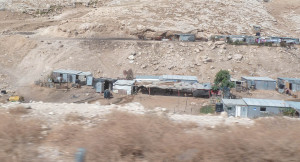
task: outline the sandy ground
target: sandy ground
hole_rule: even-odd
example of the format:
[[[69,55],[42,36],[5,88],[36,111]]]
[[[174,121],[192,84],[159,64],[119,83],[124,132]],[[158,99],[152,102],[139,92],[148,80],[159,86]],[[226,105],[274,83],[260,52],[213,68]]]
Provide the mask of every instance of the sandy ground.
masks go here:
[[[27,118],[36,118],[40,120],[44,121],[49,125],[57,125],[62,124],[65,120],[67,115],[72,114],[76,114],[80,116],[83,116],[91,120],[83,121],[85,125],[90,126],[102,120],[105,120],[104,116],[113,111],[125,111],[130,113],[141,114],[151,114],[162,115],[167,117],[176,122],[189,122],[196,123],[200,127],[207,127],[225,124],[231,125],[236,123],[239,124],[253,124],[253,120],[249,119],[241,118],[241,119],[216,115],[184,115],[171,112],[168,109],[160,107],[157,107],[151,110],[146,108],[142,105],[140,103],[134,102],[122,105],[100,105],[100,103],[94,104],[78,104],[56,103],[52,103],[35,102],[31,103],[13,103],[1,104],[0,107],[7,109],[9,109],[20,106],[27,108],[29,108],[30,112],[22,117]]]

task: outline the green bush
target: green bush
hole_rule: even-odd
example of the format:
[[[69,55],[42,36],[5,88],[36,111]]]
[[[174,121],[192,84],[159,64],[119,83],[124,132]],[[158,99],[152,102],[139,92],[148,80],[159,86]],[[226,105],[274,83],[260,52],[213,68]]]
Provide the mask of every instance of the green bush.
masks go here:
[[[282,114],[285,116],[295,116],[297,111],[296,110],[292,108],[289,108],[285,109],[287,108],[282,108]]]
[[[210,113],[211,114],[215,112],[215,107],[210,105],[208,106],[204,106],[200,109],[200,113],[205,114],[209,114]]]

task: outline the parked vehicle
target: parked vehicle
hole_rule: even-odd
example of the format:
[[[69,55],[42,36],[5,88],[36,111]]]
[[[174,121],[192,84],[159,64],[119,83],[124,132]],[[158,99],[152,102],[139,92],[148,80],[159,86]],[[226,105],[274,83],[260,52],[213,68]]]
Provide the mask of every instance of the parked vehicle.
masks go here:
[[[10,96],[8,100],[8,101],[13,102],[23,102],[24,101],[24,97],[16,95],[17,96]]]

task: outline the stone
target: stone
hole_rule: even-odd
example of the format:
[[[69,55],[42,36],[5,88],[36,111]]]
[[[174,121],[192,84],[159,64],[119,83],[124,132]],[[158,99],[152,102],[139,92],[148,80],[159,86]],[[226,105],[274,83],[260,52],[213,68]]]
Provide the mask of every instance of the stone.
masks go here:
[[[207,58],[202,61],[204,62],[212,62],[214,61],[210,58]]]
[[[228,56],[227,59],[227,60],[231,60],[232,58],[232,56]]]
[[[142,65],[141,68],[143,69],[147,68],[147,65]]]
[[[201,46],[198,47],[199,51],[203,51],[205,49]]]
[[[243,57],[243,55],[239,54],[235,54],[233,57],[234,60],[237,61],[242,61]]]
[[[227,48],[225,44],[224,44],[219,47],[222,49],[226,49]]]
[[[228,113],[224,111],[222,113],[221,111],[221,116],[225,118],[228,117]]]
[[[134,60],[135,58],[135,56],[133,55],[131,55],[127,58],[130,60]]]
[[[225,41],[217,41],[216,40],[215,45],[219,46],[220,45],[224,45],[225,43]]]

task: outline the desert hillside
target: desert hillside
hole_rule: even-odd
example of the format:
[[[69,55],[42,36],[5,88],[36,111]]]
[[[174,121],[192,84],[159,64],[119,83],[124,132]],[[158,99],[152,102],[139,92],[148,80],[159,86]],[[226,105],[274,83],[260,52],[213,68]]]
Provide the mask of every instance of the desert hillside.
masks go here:
[[[300,37],[300,0],[152,0],[0,0],[0,161],[31,162],[37,161],[58,162],[73,161],[78,157],[78,148],[87,161],[208,161],[220,161],[299,161],[299,137],[299,118],[295,118],[300,111],[286,105],[298,104],[290,101],[299,100],[299,94],[290,95],[272,90],[244,90],[240,92],[235,89],[231,90],[232,96],[239,98],[276,99],[276,104],[281,106],[276,117],[248,118],[247,112],[257,112],[261,115],[269,115],[266,110],[270,107],[251,107],[242,118],[240,110],[244,111],[245,105],[226,108],[231,111],[233,107],[236,111],[231,114],[225,112],[219,113],[215,112],[216,103],[221,102],[221,96],[211,96],[215,91],[207,90],[209,96],[194,97],[186,92],[180,94],[180,86],[174,93],[168,89],[158,95],[147,87],[131,95],[112,93],[112,98],[106,99],[103,93],[97,93],[93,86],[80,85],[75,77],[76,84],[64,83],[49,84],[48,80],[54,70],[65,69],[91,72],[95,78],[109,78],[120,79],[125,78],[124,71],[132,69],[133,75],[186,75],[197,76],[200,83],[213,83],[217,72],[221,70],[228,70],[232,78],[239,79],[243,76],[258,76],[274,78],[283,77],[300,78],[300,46],[296,44],[240,44],[236,42],[215,41],[212,36],[217,35],[243,35],[254,36],[259,33],[262,37]],[[181,33],[195,34],[196,41],[188,42],[166,39]],[[24,97],[24,102],[10,102],[9,98],[16,95],[13,99],[20,100]],[[104,86],[109,87],[111,79],[105,79]],[[233,100],[242,104],[244,100]],[[266,104],[273,104],[269,99]],[[260,28],[260,33],[254,30]]]
[[[135,74],[177,74],[196,75],[204,82],[211,82],[216,72],[221,69],[227,69],[231,71],[233,76],[238,78],[243,75],[266,76],[275,78],[279,76],[294,77],[299,77],[299,53],[298,46],[290,48],[274,47],[238,46],[227,45],[219,42],[201,42],[189,43],[149,41],[136,40],[138,35],[155,36],[165,33],[189,32],[194,33],[199,37],[208,38],[215,34],[240,34],[253,35],[253,25],[259,25],[262,29],[262,35],[269,36],[284,36],[299,37],[299,24],[298,19],[300,11],[297,7],[298,0],[290,1],[286,3],[275,0],[268,2],[254,0],[246,1],[234,1],[230,0],[220,1],[177,1],[159,0],[150,3],[144,0],[124,1],[111,0],[94,3],[74,3],[63,1],[49,1],[49,3],[29,3],[10,1],[1,2],[4,9],[0,15],[0,21],[1,42],[0,47],[2,88],[13,84],[12,88],[29,84],[48,75],[53,70],[59,68],[68,68],[91,71],[98,77],[123,77],[122,71],[127,69],[132,68]],[[55,10],[48,10],[44,13],[37,12],[25,14],[28,11],[21,11],[15,6],[37,10],[50,7],[61,6]],[[128,38],[123,40],[113,38]]]

